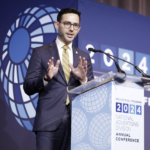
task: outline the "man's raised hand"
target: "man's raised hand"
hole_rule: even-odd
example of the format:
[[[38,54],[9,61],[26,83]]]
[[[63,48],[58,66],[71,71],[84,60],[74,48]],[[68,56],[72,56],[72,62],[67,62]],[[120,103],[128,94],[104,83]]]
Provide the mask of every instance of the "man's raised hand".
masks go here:
[[[53,57],[48,61],[47,66],[47,73],[45,74],[45,78],[49,80],[51,80],[53,77],[54,76],[57,74],[59,68],[60,60],[57,60],[55,67],[54,64],[54,57]]]
[[[69,68],[70,66],[71,70],[75,76],[76,75],[80,80],[80,81],[84,83],[86,81],[87,69],[87,62],[83,56],[83,60],[80,55],[79,59],[79,63],[77,67],[78,68],[74,68],[72,64],[70,62],[69,64]]]

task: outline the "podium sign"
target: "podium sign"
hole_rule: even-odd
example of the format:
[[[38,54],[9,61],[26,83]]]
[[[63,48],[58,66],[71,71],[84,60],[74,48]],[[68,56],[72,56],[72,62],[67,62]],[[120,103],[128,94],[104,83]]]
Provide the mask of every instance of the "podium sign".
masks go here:
[[[144,150],[144,88],[134,83],[127,83],[122,85],[118,85],[114,82],[112,86],[112,135],[112,149],[115,150],[134,150],[132,149],[139,150]]]
[[[69,91],[69,93],[74,93],[79,94],[72,100],[72,120],[71,143],[71,150],[131,150],[135,149],[140,150],[144,150],[144,87],[143,83],[149,82],[149,79],[145,78],[127,75],[121,74],[119,73],[111,72],[91,81],[84,85],[82,85]]]

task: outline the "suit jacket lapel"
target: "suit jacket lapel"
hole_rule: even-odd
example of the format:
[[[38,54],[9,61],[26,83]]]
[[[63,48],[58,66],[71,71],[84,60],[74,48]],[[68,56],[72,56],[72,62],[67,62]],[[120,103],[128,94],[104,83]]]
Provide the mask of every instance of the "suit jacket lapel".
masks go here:
[[[53,43],[50,43],[49,47],[49,51],[50,51],[52,57],[54,57],[54,64],[55,66],[58,59],[60,60],[60,59],[57,47],[55,41],[51,42]],[[62,64],[60,63],[58,72],[59,72],[66,84],[67,84],[67,82],[65,78],[64,72],[62,66]]]
[[[79,56],[77,48],[76,49],[73,45],[73,65],[75,69],[78,65],[79,60]]]

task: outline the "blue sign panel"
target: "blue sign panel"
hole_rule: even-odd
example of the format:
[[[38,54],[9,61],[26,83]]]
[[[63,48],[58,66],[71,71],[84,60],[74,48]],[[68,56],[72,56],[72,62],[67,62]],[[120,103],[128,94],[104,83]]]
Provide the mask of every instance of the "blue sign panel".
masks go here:
[[[116,68],[114,60],[110,58],[106,55],[102,53],[101,56],[101,60],[100,58],[101,62],[101,67],[102,69],[106,69],[111,71],[113,71],[111,70],[116,71]],[[104,51],[104,52],[109,54],[112,55],[116,56],[117,54],[117,52],[116,47],[111,46],[107,45],[101,44],[101,50]]]
[[[136,53],[135,57],[136,55],[136,66],[138,66],[145,74],[149,75],[150,73],[150,55],[145,54],[137,52]],[[141,72],[140,74],[136,69],[136,74],[137,76],[141,76]]]
[[[134,64],[134,52],[133,51],[121,48],[120,47],[118,51],[119,54],[119,58],[123,59],[133,64]],[[121,69],[123,70],[128,74],[132,74],[133,76],[134,72],[134,67],[128,63],[121,60],[119,60],[119,64]]]
[[[87,40],[81,40],[80,43],[81,47],[80,48],[86,52],[88,52],[91,58],[92,66],[93,64],[93,69],[98,70],[99,68],[99,58],[98,60],[99,56],[99,53],[96,53],[88,51],[88,48],[98,49],[99,46],[98,45],[96,42],[93,42],[90,40],[91,41]]]

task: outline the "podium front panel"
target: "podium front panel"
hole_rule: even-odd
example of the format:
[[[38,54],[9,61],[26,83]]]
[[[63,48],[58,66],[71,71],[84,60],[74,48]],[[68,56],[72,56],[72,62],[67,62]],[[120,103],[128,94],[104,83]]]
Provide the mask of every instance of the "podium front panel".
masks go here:
[[[72,121],[71,144],[71,150],[127,150],[125,149],[131,150],[135,149],[144,150],[144,109],[143,104],[144,90],[142,86],[134,83],[124,82],[126,83],[119,83],[116,81],[112,81],[90,90],[75,97],[72,102]]]

